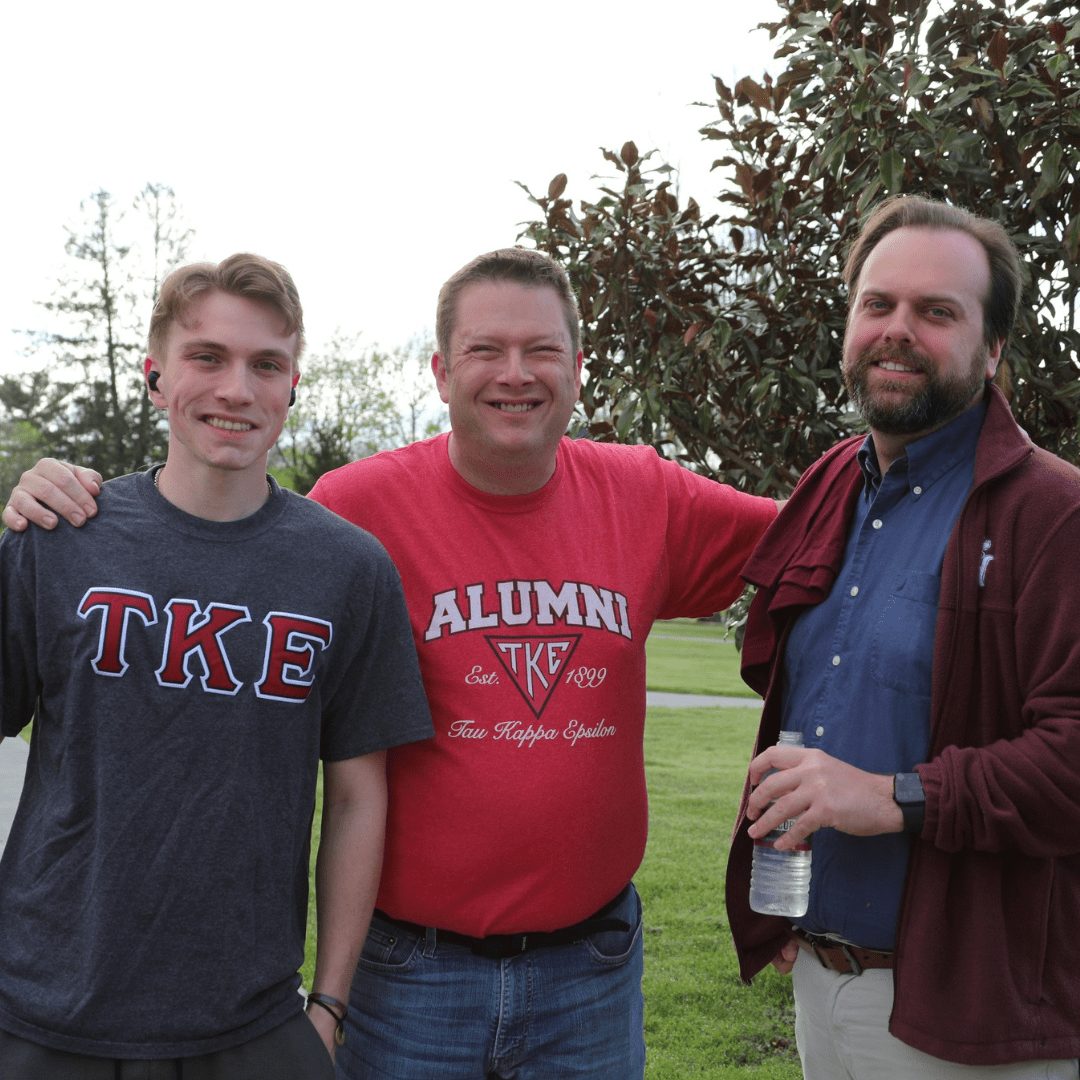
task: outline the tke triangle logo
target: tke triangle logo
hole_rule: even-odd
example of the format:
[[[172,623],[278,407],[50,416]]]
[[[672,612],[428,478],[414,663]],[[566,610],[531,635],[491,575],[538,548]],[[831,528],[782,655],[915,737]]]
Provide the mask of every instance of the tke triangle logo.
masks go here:
[[[511,678],[536,718],[540,718],[560,677],[568,665],[581,639],[581,634],[557,636],[500,637],[484,635],[503,668]]]

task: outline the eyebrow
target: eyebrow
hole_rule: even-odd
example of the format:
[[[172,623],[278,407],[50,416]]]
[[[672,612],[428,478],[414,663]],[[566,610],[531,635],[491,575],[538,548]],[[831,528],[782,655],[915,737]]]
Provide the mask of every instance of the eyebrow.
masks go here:
[[[197,339],[183,342],[182,347],[184,351],[203,349],[204,350],[221,352],[228,351],[228,347],[223,343],[210,339]],[[292,360],[292,355],[285,349],[261,349],[253,355],[258,358],[281,358]]]
[[[938,293],[936,294],[920,294],[915,297],[918,302],[924,304],[947,304],[954,307],[963,307],[962,299],[956,294]],[[870,297],[876,297],[892,299],[896,296],[895,292],[885,288],[869,287],[859,292],[859,299]]]
[[[507,335],[501,332],[494,331],[492,332],[478,332],[462,334],[460,340],[462,346],[481,344],[502,344]],[[572,346],[569,340],[563,340],[558,333],[553,334],[546,334],[524,339],[525,347],[571,348]]]

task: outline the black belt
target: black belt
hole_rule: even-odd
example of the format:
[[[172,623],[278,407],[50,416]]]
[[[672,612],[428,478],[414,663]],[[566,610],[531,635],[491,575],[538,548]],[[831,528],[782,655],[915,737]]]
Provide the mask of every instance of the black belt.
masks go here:
[[[889,951],[868,949],[838,941],[828,936],[814,934],[797,927],[792,928],[800,948],[813,954],[824,967],[837,973],[861,975],[865,969],[894,968],[894,954]]]
[[[376,908],[375,915],[419,937],[434,938],[434,942],[460,945],[469,948],[474,954],[493,959],[502,959],[536,949],[570,944],[596,932],[607,931],[626,931],[630,929],[629,922],[609,915],[625,897],[630,887],[629,884],[612,900],[590,916],[578,923],[552,931],[525,932],[474,937],[449,930],[425,926],[394,918]]]

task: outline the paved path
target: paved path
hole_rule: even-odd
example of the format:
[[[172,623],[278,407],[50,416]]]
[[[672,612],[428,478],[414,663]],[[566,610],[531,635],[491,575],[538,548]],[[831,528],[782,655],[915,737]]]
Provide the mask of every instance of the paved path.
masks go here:
[[[704,707],[727,708],[734,707],[760,709],[761,699],[754,697],[717,696],[647,691],[647,706],[676,707]]]
[[[3,849],[21,792],[29,747],[21,737],[9,737],[0,742],[0,852]]]

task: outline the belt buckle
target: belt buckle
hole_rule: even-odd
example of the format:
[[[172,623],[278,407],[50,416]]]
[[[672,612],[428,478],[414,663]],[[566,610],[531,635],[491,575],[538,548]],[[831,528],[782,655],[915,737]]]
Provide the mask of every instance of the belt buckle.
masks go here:
[[[832,967],[827,956],[821,948],[819,944],[820,939],[818,935],[811,935],[807,933],[805,937],[820,965],[827,970],[832,970]]]
[[[848,961],[854,975],[861,976],[865,969],[857,959],[848,944],[841,942],[837,942],[842,953]]]
[[[491,959],[505,959],[526,951],[529,934],[499,934],[475,939],[471,947],[472,953]]]
[[[828,970],[837,970],[822,944],[828,941],[830,949],[838,949],[848,963],[851,971],[854,975],[859,976],[863,973],[865,969],[855,956],[851,946],[846,942],[824,935],[812,934],[803,930],[803,937],[810,945],[816,958],[822,966]]]
[[[829,957],[822,946],[822,943],[828,941],[827,937],[796,928],[796,931],[810,947],[815,957],[823,968],[835,971]]]

